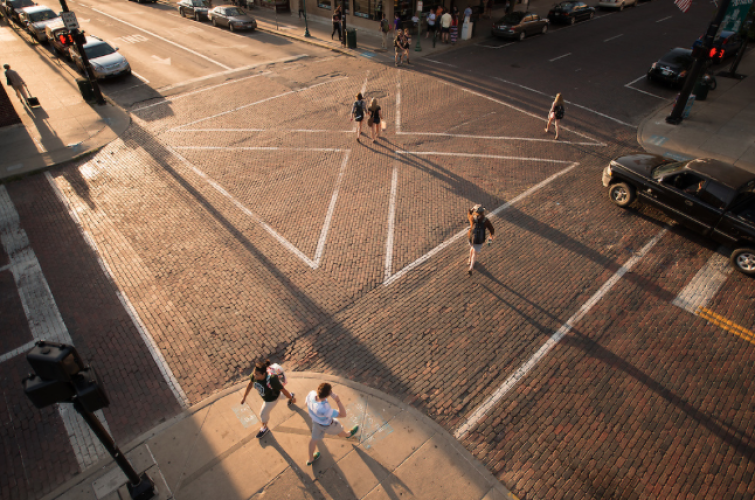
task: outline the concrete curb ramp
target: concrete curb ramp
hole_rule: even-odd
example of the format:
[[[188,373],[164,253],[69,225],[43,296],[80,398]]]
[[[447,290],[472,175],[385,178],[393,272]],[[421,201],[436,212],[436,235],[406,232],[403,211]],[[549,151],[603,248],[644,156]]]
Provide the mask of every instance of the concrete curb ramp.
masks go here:
[[[122,448],[138,471],[146,470],[158,486],[160,499],[179,498],[183,500],[221,500],[278,498],[301,499],[412,499],[506,500],[517,499],[506,488],[445,430],[420,412],[388,395],[342,378],[307,372],[288,373],[288,390],[296,394],[298,404],[288,407],[283,399],[274,409],[269,425],[272,431],[261,439],[256,439],[261,401],[253,390],[244,406],[240,404],[247,382],[236,385],[195,406]],[[321,458],[311,467],[306,466],[311,423],[304,402],[307,393],[323,381],[330,382],[346,407],[347,417],[340,419],[346,429],[360,424],[360,432],[352,439],[327,438],[320,444]],[[44,498],[65,500],[128,499],[126,479],[112,460],[103,460]]]

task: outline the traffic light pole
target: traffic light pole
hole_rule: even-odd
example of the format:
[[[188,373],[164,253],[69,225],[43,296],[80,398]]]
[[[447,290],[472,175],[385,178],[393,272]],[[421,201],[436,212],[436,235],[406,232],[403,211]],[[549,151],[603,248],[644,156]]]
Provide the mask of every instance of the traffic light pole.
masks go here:
[[[75,409],[79,413],[114,460],[129,480],[128,489],[132,499],[137,500],[144,500],[152,498],[155,494],[154,484],[145,472],[140,476],[134,469],[127,458],[121,452],[112,438],[97,417],[93,413],[86,410],[78,400],[74,397],[73,404]]]
[[[702,49],[697,51],[693,64],[683,86],[676,103],[670,115],[666,117],[666,122],[673,125],[679,125],[683,120],[682,115],[688,99],[692,91],[694,86],[704,70],[709,53],[713,45],[713,41],[716,34],[729,6],[731,0],[721,0],[716,16],[709,26],[707,32],[702,41]]]
[[[347,48],[346,27],[346,4],[347,6],[346,0],[341,0],[341,6],[342,14],[341,12],[342,26],[342,45]]]
[[[75,33],[71,33],[73,36],[73,40],[82,59],[82,60],[86,74],[92,86],[97,104],[102,105],[106,103],[102,94],[98,83],[86,53],[84,50],[82,41],[83,35],[76,29]],[[64,13],[69,11],[66,0],[59,0]]]

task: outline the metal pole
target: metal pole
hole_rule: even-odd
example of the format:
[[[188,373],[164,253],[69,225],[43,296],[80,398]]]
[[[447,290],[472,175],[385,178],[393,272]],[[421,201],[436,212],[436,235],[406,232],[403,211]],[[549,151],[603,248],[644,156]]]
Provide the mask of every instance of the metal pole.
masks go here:
[[[710,24],[707,32],[702,41],[702,49],[695,59],[674,107],[671,114],[666,117],[666,122],[673,125],[679,125],[683,120],[682,116],[684,108],[696,82],[705,68],[706,62],[709,52],[712,47],[714,38],[729,6],[731,0],[721,0],[718,11],[715,18]]]
[[[421,12],[419,16],[418,29],[417,43],[414,51],[418,52],[422,51],[421,44],[421,38],[422,18],[422,14]]]
[[[102,105],[106,104],[100,88],[96,78],[94,75],[92,68],[86,53],[85,52],[79,38],[79,30],[74,30],[76,33],[72,33],[74,42],[80,55],[81,55],[86,74],[93,88],[94,94],[97,104]],[[70,11],[65,0],[59,0],[64,13]]]
[[[342,32],[342,44],[345,48],[347,46],[346,35],[346,8],[347,0],[341,0],[341,6],[342,14],[341,12]]]
[[[306,4],[306,0],[302,0],[303,4],[304,17],[305,21],[305,32],[304,37],[311,37],[311,36],[308,29],[307,14]]]
[[[742,58],[748,43],[749,39],[749,33],[748,33],[751,28],[753,21],[752,17],[745,20],[744,26],[745,34],[743,43],[738,52],[730,68],[729,72],[729,76],[737,78],[736,72],[739,64]]]
[[[135,485],[140,482],[140,478],[126,457],[120,451],[112,438],[96,416],[92,413],[84,409],[77,399],[74,399],[74,407],[86,422],[108,452],[113,458],[132,484]]]

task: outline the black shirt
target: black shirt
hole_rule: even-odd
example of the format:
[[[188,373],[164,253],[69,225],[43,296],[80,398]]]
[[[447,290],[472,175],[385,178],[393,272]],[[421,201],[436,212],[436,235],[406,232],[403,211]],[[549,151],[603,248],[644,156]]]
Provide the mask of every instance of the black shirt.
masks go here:
[[[279,380],[277,375],[267,375],[265,380],[260,381],[256,379],[254,373],[250,376],[254,382],[254,387],[262,398],[263,401],[270,402],[277,400],[283,388],[283,387]]]

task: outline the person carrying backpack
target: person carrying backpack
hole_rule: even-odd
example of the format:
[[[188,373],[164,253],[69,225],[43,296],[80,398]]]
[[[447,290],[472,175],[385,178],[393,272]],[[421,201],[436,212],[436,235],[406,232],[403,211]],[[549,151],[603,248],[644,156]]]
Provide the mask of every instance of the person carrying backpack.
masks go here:
[[[357,135],[356,139],[359,143],[362,132],[362,122],[365,116],[366,104],[363,100],[363,97],[361,93],[358,93],[355,101],[352,107],[351,113],[352,117],[351,120],[357,122]]]
[[[381,18],[379,29],[381,33],[382,43],[382,48],[387,50],[387,36],[390,29],[390,24],[386,18],[384,13]]]
[[[297,402],[294,393],[290,393],[284,388],[285,380],[285,375],[282,368],[277,364],[271,364],[269,359],[262,362],[257,362],[253,371],[250,376],[250,380],[240,404],[244,404],[247,396],[253,387],[257,390],[263,400],[263,404],[260,413],[260,419],[262,426],[256,436],[258,438],[262,437],[270,430],[267,426],[272,409],[277,405],[281,393],[289,399],[288,406]]]
[[[544,132],[548,133],[551,122],[554,122],[555,130],[555,139],[558,139],[559,133],[559,125],[560,121],[564,116],[565,112],[564,103],[561,93],[558,93],[551,107],[549,112],[547,125]]]
[[[490,232],[489,242],[492,242],[495,231],[493,225],[485,215],[486,211],[481,205],[476,205],[468,211],[468,220],[470,224],[470,228],[468,232],[468,238],[470,246],[469,266],[468,273],[470,276],[476,261],[477,253],[481,251],[482,247],[486,240],[486,230]]]

